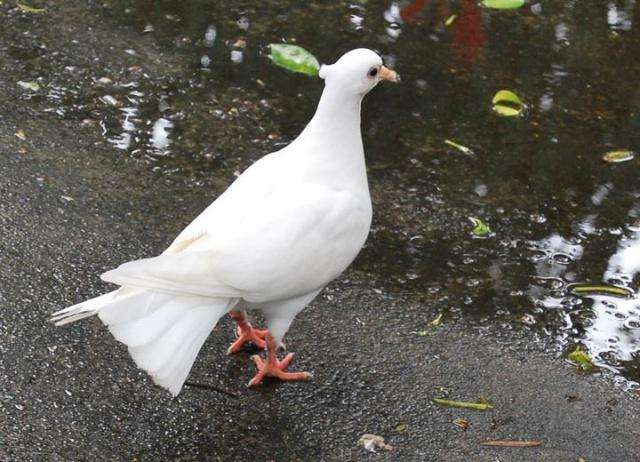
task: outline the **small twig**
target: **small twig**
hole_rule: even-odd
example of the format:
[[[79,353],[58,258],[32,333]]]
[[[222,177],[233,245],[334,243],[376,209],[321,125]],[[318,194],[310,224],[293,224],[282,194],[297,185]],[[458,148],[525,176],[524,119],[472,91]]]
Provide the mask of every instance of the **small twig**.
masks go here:
[[[216,391],[234,398],[236,399],[240,399],[240,394],[212,384],[203,383],[188,381],[184,384],[192,387]]]

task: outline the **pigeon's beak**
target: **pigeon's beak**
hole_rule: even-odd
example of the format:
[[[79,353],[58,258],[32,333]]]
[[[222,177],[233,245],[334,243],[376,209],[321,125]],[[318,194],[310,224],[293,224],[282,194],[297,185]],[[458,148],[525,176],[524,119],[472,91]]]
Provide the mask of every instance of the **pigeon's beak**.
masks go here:
[[[379,74],[380,80],[385,80],[390,81],[396,83],[400,82],[400,76],[394,71],[384,66],[381,66],[380,69]]]

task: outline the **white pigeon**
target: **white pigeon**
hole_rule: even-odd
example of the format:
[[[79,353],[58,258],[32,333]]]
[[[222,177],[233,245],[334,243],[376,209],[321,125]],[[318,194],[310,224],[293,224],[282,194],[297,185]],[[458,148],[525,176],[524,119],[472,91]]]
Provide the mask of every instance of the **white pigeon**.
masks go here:
[[[204,342],[221,317],[228,312],[238,323],[238,338],[228,351],[233,354],[249,341],[267,350],[266,360],[254,355],[258,372],[248,386],[258,385],[267,376],[288,380],[308,380],[312,374],[285,372],[292,358],[291,352],[281,361],[275,354],[295,316],[310,303],[327,284],[343,272],[361,250],[370,229],[372,213],[360,127],[360,111],[362,98],[382,80],[398,81],[398,74],[382,65],[380,56],[369,49],[356,49],[344,54],[335,64],[322,66],[319,75],[326,83],[314,116],[299,136],[283,149],[265,156],[250,167],[220,196],[181,232],[165,252],[158,256],[129,262],[103,274],[101,279],[121,286],[114,291],[54,313],[51,320],[58,326],[96,314],[117,340],[125,344],[136,364],[150,374],[154,381],[175,396],[179,393]],[[255,330],[247,320],[246,310],[260,310],[265,317],[268,330]]]

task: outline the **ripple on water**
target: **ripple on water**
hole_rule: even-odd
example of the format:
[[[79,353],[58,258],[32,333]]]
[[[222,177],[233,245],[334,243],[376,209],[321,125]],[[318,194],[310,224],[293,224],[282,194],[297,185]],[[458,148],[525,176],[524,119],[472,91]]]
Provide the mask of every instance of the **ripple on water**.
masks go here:
[[[626,372],[629,386],[638,386],[640,377],[626,368],[629,363],[637,361],[640,354],[640,295],[635,293],[629,298],[614,297],[602,294],[583,295],[579,297],[568,293],[564,284],[559,284],[552,289],[548,284],[543,292],[535,291],[536,305],[542,314],[552,310],[562,311],[566,316],[558,329],[557,338],[564,344],[580,342],[589,353],[597,366],[617,373]],[[640,271],[640,232],[632,232],[632,234],[619,236],[615,252],[610,256],[607,266],[602,275],[602,280],[610,284],[631,288],[634,278]],[[579,245],[555,235],[537,242],[530,247],[537,271],[540,276],[553,274],[552,282],[564,276],[566,264],[557,262],[552,256],[560,252],[575,259],[581,257],[586,249],[589,250],[589,242]]]

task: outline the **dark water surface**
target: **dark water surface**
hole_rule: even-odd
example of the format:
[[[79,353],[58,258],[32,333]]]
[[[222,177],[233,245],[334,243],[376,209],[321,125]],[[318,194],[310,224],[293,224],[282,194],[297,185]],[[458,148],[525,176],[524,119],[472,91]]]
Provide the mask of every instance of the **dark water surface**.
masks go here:
[[[517,11],[489,11],[471,0],[394,2],[369,0],[360,2],[206,1],[114,1],[103,9],[104,19],[152,37],[165,52],[186,56],[191,65],[167,69],[165,78],[153,79],[135,66],[101,75],[90,69],[45,76],[52,113],[99,125],[115,150],[144,161],[163,174],[189,176],[196,186],[224,185],[253,161],[293,139],[311,116],[322,88],[321,81],[274,67],[263,54],[266,43],[285,41],[302,45],[324,62],[331,62],[348,49],[364,46],[378,50],[403,77],[402,85],[378,87],[365,101],[363,128],[376,214],[371,237],[354,270],[372,280],[376,290],[438,295],[451,307],[446,317],[491,320],[557,338],[560,352],[580,343],[601,367],[614,372],[626,386],[640,380],[640,298],[621,299],[604,296],[572,297],[565,288],[567,283],[607,281],[636,289],[640,270],[640,192],[638,159],[615,165],[605,164],[600,157],[612,149],[639,149],[640,6],[634,1],[533,1]],[[500,88],[515,91],[527,105],[522,118],[501,118],[491,111],[491,98]],[[482,218],[493,232],[486,239],[473,236],[468,217]],[[448,138],[474,150],[470,156],[444,145]],[[136,58],[136,43],[122,53]],[[446,19],[456,14],[453,24],[445,26]]]

